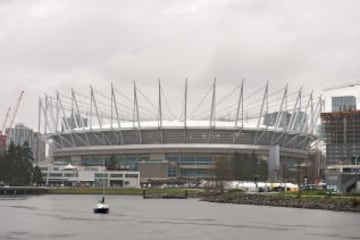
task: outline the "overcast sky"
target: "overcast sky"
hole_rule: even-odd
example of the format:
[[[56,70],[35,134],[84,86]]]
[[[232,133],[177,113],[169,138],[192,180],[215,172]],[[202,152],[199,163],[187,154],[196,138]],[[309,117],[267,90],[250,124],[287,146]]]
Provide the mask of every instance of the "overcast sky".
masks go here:
[[[291,89],[297,89],[303,86],[306,91],[313,89],[319,94],[326,87],[360,81],[360,1],[327,0],[319,1],[217,0],[154,0],[150,1],[116,0],[99,1],[89,0],[43,0],[31,1],[1,0],[0,5],[0,78],[1,82],[0,95],[0,124],[2,124],[8,106],[14,106],[19,93],[24,89],[25,93],[16,121],[37,128],[38,97],[47,93],[53,96],[56,89],[68,93],[72,87],[81,91],[88,90],[90,84],[101,91],[109,91],[110,82],[131,96],[132,81],[136,81],[138,86],[152,98],[156,100],[157,82],[159,78],[170,99],[183,97],[184,78],[188,77],[191,94],[204,93],[216,76],[219,91],[232,90],[244,77],[246,89],[255,89],[269,81],[270,89],[278,89],[288,83]],[[360,99],[360,86],[354,95]]]

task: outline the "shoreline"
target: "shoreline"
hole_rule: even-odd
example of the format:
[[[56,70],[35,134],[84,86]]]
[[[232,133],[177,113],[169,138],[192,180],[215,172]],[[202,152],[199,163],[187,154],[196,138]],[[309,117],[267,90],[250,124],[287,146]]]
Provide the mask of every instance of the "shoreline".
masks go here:
[[[203,193],[203,189],[193,189],[171,188],[162,189],[160,188],[121,188],[109,187],[105,189],[106,195],[137,195],[142,196],[144,195],[155,198],[160,196],[166,198],[179,198],[185,196],[189,198],[200,198]],[[84,195],[89,194],[93,194],[95,195],[103,193],[103,189],[98,187],[85,188],[77,187],[62,187],[58,188],[46,187],[22,187],[0,187],[0,195],[31,195],[54,194],[82,194]]]
[[[304,193],[299,197],[295,194],[289,194],[279,193],[275,194],[267,193],[246,193],[239,191],[230,191],[222,193],[205,191],[202,189],[189,189],[169,188],[165,189],[157,188],[105,188],[106,195],[133,195],[144,196],[144,191],[146,191],[145,198],[164,198],[173,199],[171,198],[197,198],[201,201],[220,203],[225,203],[251,205],[282,207],[301,208],[338,211],[360,213],[360,196],[348,196],[326,195],[311,195]],[[81,188],[65,187],[57,188],[35,187],[0,187],[0,195],[28,195],[75,194],[81,194],[85,195],[90,194],[102,194],[102,188]],[[186,197],[183,197],[186,191]]]
[[[226,193],[208,193],[203,195],[200,200],[209,202],[224,203],[251,205],[267,206],[282,207],[301,208],[310,209],[325,210],[338,211],[360,213],[360,197],[346,198],[340,198],[335,196],[329,197],[330,196],[314,197],[306,197],[286,196],[282,195],[276,196],[276,195],[253,193],[255,194],[249,194],[241,192],[228,192]]]

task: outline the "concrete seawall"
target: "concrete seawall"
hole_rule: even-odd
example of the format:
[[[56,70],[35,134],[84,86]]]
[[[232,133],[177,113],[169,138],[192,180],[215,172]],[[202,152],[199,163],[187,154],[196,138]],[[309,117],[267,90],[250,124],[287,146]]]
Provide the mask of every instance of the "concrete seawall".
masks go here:
[[[240,204],[261,205],[270,206],[299,208],[318,209],[338,211],[355,212],[360,213],[360,198],[352,198],[346,199],[333,197],[331,198],[327,197],[321,198],[300,198],[294,197],[278,196],[258,194],[232,193],[217,194],[214,193],[210,194],[206,194],[200,199],[203,201],[226,203]]]
[[[162,193],[154,194],[147,194],[145,188],[143,191],[143,199],[156,199],[160,198],[165,199],[187,199],[188,197],[188,192],[189,191],[185,190],[183,195],[175,194],[166,194]]]
[[[0,195],[33,195],[44,194],[48,193],[48,189],[47,188],[39,187],[0,187]]]

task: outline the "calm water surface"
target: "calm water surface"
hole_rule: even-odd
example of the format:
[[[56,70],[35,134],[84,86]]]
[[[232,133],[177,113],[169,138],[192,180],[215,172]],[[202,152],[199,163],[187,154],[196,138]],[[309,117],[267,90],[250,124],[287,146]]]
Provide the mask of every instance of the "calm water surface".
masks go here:
[[[302,209],[224,204],[201,202],[195,199],[150,199],[144,200],[138,196],[107,196],[107,201],[110,205],[110,214],[106,215],[93,214],[92,209],[100,196],[88,195],[45,195],[41,196],[21,197],[8,197],[0,196],[0,239],[12,240],[21,239],[60,239],[77,240],[124,239],[128,240],[147,239],[165,240],[188,239],[206,240],[217,239],[250,239],[285,240],[308,239],[315,240],[360,239],[360,214]]]

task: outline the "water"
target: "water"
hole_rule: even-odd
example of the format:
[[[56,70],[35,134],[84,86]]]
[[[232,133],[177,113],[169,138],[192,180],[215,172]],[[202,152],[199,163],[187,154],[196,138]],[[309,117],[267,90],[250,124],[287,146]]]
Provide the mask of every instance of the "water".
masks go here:
[[[0,239],[13,240],[22,239],[51,240],[64,239],[73,240],[126,239],[130,240],[147,239],[165,240],[188,239],[206,240],[217,239],[257,239],[277,240],[286,239],[299,240],[310,239],[314,240],[345,239],[360,239],[360,214],[319,210],[299,209],[259,206],[225,204],[202,202],[195,199],[150,199],[144,200],[139,196],[107,196],[106,200],[110,205],[110,215],[93,214],[92,209],[100,197],[92,195],[42,195],[44,196],[14,197],[0,196]]]

